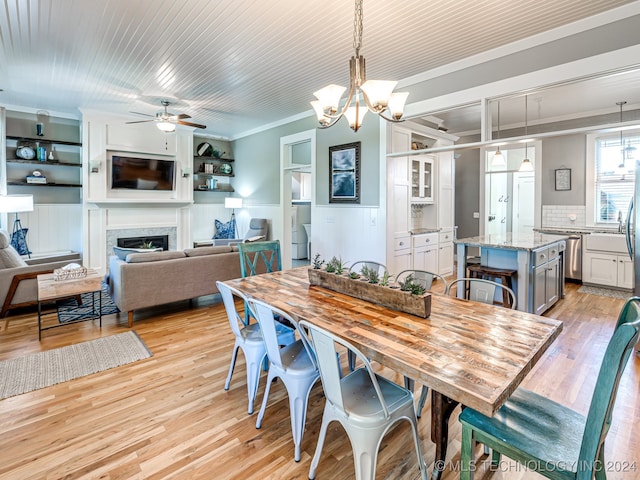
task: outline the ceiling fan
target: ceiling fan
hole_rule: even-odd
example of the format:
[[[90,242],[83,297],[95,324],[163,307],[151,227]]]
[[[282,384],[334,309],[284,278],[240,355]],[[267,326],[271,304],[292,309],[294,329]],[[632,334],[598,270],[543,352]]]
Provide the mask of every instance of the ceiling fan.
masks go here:
[[[152,118],[148,120],[130,121],[125,123],[129,124],[140,123],[155,121],[159,129],[165,132],[171,132],[175,131],[175,125],[178,124],[198,128],[205,129],[207,125],[198,124],[190,122],[184,121],[184,119],[191,118],[188,114],[175,114],[168,112],[167,108],[170,104],[170,102],[166,100],[162,100],[161,103],[164,108],[163,112],[156,113],[156,116],[138,112],[130,112],[134,114],[152,117]]]

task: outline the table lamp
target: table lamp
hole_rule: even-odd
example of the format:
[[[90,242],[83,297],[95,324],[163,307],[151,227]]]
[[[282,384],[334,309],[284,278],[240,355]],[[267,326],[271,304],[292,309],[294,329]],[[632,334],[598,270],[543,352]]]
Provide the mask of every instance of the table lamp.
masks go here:
[[[24,195],[10,195],[0,196],[0,212],[5,213],[14,213],[15,215],[11,239],[12,246],[20,253],[25,250],[29,257],[31,253],[27,245],[26,236],[17,213],[24,212],[30,212],[34,210],[33,195],[26,194]],[[19,248],[21,244],[24,248]]]
[[[234,226],[234,232],[235,238],[238,238],[237,224],[235,218],[235,208],[242,208],[243,204],[243,199],[240,197],[225,197],[225,208],[232,208],[231,220]]]

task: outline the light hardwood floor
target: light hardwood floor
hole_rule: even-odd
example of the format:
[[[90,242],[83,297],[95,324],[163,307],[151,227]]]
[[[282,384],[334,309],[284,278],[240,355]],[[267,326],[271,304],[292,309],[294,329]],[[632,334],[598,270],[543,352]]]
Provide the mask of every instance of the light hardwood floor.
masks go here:
[[[228,369],[233,341],[222,306],[210,297],[192,304],[185,302],[136,315],[134,328],[153,353],[153,358],[0,401],[0,479],[74,479],[83,478],[122,479],[306,479],[316,443],[324,402],[320,382],[312,389],[301,462],[294,462],[287,396],[281,383],[274,384],[262,429],[255,429],[256,413],[248,416],[244,357],[240,353],[230,391],[222,389]],[[525,380],[524,386],[584,413],[589,403],[600,362],[623,301],[578,293],[576,284],[568,284],[567,296],[547,314],[564,322],[564,331]],[[608,480],[640,480],[640,359],[634,354],[623,376],[606,449],[606,459],[611,462]],[[35,312],[11,317],[8,332],[0,337],[0,360],[83,341],[128,330],[126,314],[105,316],[101,331],[93,321],[44,332],[42,342],[38,342]],[[386,436],[379,451],[377,479],[418,479],[419,475],[408,427],[401,423]],[[343,430],[334,423],[327,437],[316,479],[354,479],[352,451]],[[451,420],[447,467],[442,480],[458,479],[460,428],[456,410]],[[512,463],[504,463],[497,472],[481,471],[476,474],[477,479],[534,479],[543,478]],[[425,410],[419,423],[425,460],[432,466],[435,448],[429,439],[429,410]],[[261,402],[266,375],[262,376],[257,402]],[[395,373],[377,366],[382,373],[401,381]],[[618,471],[635,461],[636,471]]]

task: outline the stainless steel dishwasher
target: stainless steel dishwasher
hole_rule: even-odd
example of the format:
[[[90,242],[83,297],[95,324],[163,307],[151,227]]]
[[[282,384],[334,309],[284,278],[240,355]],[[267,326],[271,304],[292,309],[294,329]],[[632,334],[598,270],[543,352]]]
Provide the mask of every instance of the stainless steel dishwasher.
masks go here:
[[[566,241],[566,248],[564,257],[565,269],[565,279],[569,279],[581,281],[582,279],[582,234],[570,234],[568,239]]]

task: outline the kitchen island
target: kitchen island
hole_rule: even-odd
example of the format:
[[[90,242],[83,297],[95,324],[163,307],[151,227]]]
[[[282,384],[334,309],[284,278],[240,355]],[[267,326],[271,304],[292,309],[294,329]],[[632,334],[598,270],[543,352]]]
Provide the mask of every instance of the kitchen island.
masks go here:
[[[469,247],[480,247],[480,264],[489,267],[516,270],[516,275],[513,279],[513,289],[516,294],[518,310],[539,314],[543,313],[560,299],[564,293],[564,254],[567,236],[532,232],[528,233],[510,233],[472,237],[454,240],[457,250],[457,278],[467,277],[467,260]],[[461,298],[464,294],[464,289],[457,291]]]

